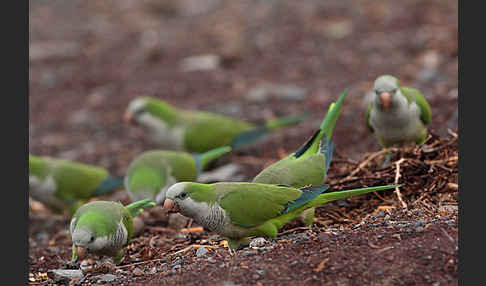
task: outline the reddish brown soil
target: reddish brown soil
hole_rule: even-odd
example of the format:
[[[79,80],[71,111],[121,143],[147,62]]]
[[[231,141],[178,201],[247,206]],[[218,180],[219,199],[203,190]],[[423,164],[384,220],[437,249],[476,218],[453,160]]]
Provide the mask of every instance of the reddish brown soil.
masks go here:
[[[364,124],[364,96],[378,74],[393,73],[406,84],[418,87],[429,101],[433,111],[432,134],[424,147],[408,146],[395,151],[394,163],[405,157],[400,166],[400,190],[408,209],[404,209],[392,190],[336,202],[319,209],[312,231],[294,223],[285,226],[281,235],[260,249],[242,249],[233,257],[220,243],[222,238],[206,231],[189,235],[149,218],[147,228],[127,245],[125,259],[117,270],[107,270],[117,277],[110,285],[296,285],[458,285],[458,276],[457,101],[458,92],[457,1],[217,1],[35,1],[30,3],[30,41],[29,98],[30,132],[29,151],[33,154],[56,156],[102,166],[121,176],[130,161],[139,153],[153,147],[143,139],[141,130],[123,125],[122,114],[130,100],[138,94],[153,95],[179,106],[214,111],[257,122],[287,114],[306,113],[311,116],[307,122],[271,134],[266,140],[218,160],[218,165],[230,162],[242,164],[244,174],[249,180],[264,167],[300,146],[318,125],[328,106],[344,88],[350,89],[333,137],[337,149],[326,181],[337,189],[395,183],[396,164],[384,170],[378,168],[382,155],[357,170],[360,164],[380,149]],[[45,274],[50,270],[65,268],[71,252],[67,218],[57,217],[33,202],[30,212],[29,235],[29,285],[47,285],[55,282]],[[295,84],[308,90],[306,101],[292,101],[274,98],[261,102],[249,102],[244,95],[249,89],[263,82]],[[206,53],[222,55],[224,59],[220,67],[211,71],[181,72],[178,65],[183,58]],[[215,246],[199,258],[192,249],[175,254],[193,244]],[[84,281],[84,285],[95,285],[102,273],[91,273]],[[50,42],[58,51],[52,55],[41,54]],[[123,190],[106,199],[126,200]]]

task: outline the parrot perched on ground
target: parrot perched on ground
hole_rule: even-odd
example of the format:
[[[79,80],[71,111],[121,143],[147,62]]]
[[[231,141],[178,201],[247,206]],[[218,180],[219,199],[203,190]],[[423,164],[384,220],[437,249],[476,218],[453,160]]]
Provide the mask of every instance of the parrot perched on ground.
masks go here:
[[[308,141],[295,152],[262,170],[253,180],[254,183],[279,184],[299,188],[311,185],[323,185],[332,158],[333,150],[333,144],[330,140],[335,125],[344,99],[347,92],[345,89],[335,104],[333,102],[320,127]],[[311,226],[313,222],[315,209],[311,208],[302,213],[301,218],[302,222],[308,226]]]
[[[322,194],[330,187],[328,185],[312,186],[300,188],[296,188],[271,184],[267,184],[240,182],[223,182],[211,184],[203,184],[191,182],[181,182],[173,185],[168,189],[163,207],[166,212],[179,212],[183,215],[192,218],[199,224],[211,231],[228,238],[228,246],[234,250],[249,244],[249,236],[276,237],[280,228],[288,222],[296,218],[305,210],[309,208],[321,206],[328,202],[380,190],[393,188],[398,185],[383,186],[326,193]]]
[[[124,254],[123,247],[127,245],[133,234],[133,220],[138,213],[142,212],[144,208],[150,207],[156,204],[149,199],[137,201],[125,206],[118,202],[106,201],[96,201],[90,202],[79,207],[71,220],[69,230],[73,244],[72,261],[75,262],[79,259],[83,259],[87,251],[97,255],[104,255],[112,257],[116,265],[120,264]]]
[[[375,133],[377,139],[382,148],[385,148],[410,142],[423,143],[427,136],[427,129],[425,125],[431,123],[431,108],[421,92],[414,88],[400,86],[397,78],[390,75],[382,75],[375,80],[373,88],[373,99],[369,104],[366,111],[366,124],[370,131]],[[390,156],[388,153],[384,165],[389,164]]]
[[[139,97],[131,101],[124,115],[125,122],[140,125],[150,133],[151,140],[161,148],[180,151],[186,151],[196,153],[202,153],[218,147],[229,146],[236,148],[252,142],[257,139],[278,128],[298,123],[303,120],[306,116],[302,115],[290,116],[268,121],[264,124],[259,126],[254,124],[226,116],[208,112],[192,110],[185,110],[172,106],[167,103],[155,98],[149,97]]]
[[[39,201],[48,207],[56,213],[62,213],[66,211],[71,215],[75,212],[76,208],[93,197],[100,196],[123,187],[123,178],[119,178],[113,177],[103,168],[66,160],[44,156],[40,157],[29,154],[29,193],[32,198]]]
[[[132,161],[129,166],[125,178],[125,187],[132,201],[149,198],[153,200],[158,204],[162,204],[165,199],[165,192],[172,184],[182,181],[195,181],[200,173],[205,170],[212,161],[231,151],[231,147],[226,146],[217,148],[201,154],[197,154],[193,155],[189,153],[181,151],[154,150],[144,152]]]

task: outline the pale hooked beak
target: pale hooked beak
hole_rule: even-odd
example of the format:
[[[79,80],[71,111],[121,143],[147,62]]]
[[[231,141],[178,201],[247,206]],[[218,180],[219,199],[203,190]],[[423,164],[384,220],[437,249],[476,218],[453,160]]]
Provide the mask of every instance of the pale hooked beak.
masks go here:
[[[123,119],[125,123],[126,124],[135,125],[136,123],[135,119],[134,119],[133,115],[130,111],[126,111],[124,114]]]
[[[86,258],[87,251],[86,247],[77,246],[76,249],[76,250],[78,257],[79,260],[83,260],[84,258],[85,256]]]
[[[178,204],[177,204],[173,201],[169,199],[165,199],[163,206],[163,209],[166,214],[174,212],[179,212],[180,210]]]
[[[390,93],[386,92],[384,92],[380,94],[380,99],[382,103],[385,110],[387,110],[389,107],[391,103],[391,97]]]

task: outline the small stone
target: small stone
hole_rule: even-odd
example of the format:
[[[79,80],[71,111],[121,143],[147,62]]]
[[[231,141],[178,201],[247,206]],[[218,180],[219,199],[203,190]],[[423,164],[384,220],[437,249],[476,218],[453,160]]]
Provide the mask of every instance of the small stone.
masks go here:
[[[144,275],[144,271],[137,267],[138,268],[133,269],[132,272],[135,276],[140,276]]]
[[[210,263],[215,263],[216,261],[214,258],[210,257],[206,260]]]
[[[266,100],[271,97],[277,97],[281,99],[293,101],[297,101],[304,100],[307,95],[307,90],[301,87],[297,86],[293,84],[279,84],[265,83],[251,89],[244,95],[248,100],[256,102],[261,102]]]
[[[207,252],[208,254],[208,249],[207,249],[203,247],[202,247],[198,249],[197,248],[196,255],[198,257],[205,255]]]
[[[415,229],[416,232],[422,232],[426,229],[422,226],[417,226]]]
[[[414,221],[414,226],[425,226],[425,222],[424,219],[421,219],[419,220],[415,222]]]
[[[261,275],[259,276],[264,276],[264,275],[266,271],[267,270],[262,269],[264,270],[256,270],[257,274]]]
[[[206,71],[215,69],[219,67],[221,62],[221,57],[217,55],[211,54],[202,55],[189,57],[183,59],[180,63],[180,67],[181,71],[185,72],[198,71]]]
[[[320,241],[327,241],[331,239],[331,236],[329,234],[325,233],[320,233],[318,237]]]
[[[252,240],[249,245],[252,248],[261,247],[265,246],[268,242],[265,238],[259,237]]]
[[[101,276],[100,277],[98,281],[103,282],[111,282],[115,280],[116,278],[117,280],[117,276],[112,274],[105,274]]]
[[[261,277],[257,274],[253,274],[252,277],[254,279],[258,279]]]
[[[248,251],[243,251],[245,252],[241,253],[241,256],[245,257],[247,256],[254,255],[258,253],[256,250],[252,250]]]
[[[48,277],[55,281],[56,282],[67,281],[75,279],[77,280],[82,278],[83,274],[81,270],[63,269],[57,269],[55,270],[49,270],[47,273]]]

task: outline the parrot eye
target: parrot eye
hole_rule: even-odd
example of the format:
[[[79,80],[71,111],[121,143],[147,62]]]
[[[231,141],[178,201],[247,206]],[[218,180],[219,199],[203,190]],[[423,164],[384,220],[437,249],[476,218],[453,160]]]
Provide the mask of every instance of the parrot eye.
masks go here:
[[[90,239],[90,242],[94,242],[95,238],[93,235]]]
[[[394,95],[396,93],[397,89],[395,88],[391,91]]]
[[[178,198],[183,200],[184,199],[187,197],[187,193],[182,193],[177,196]]]

